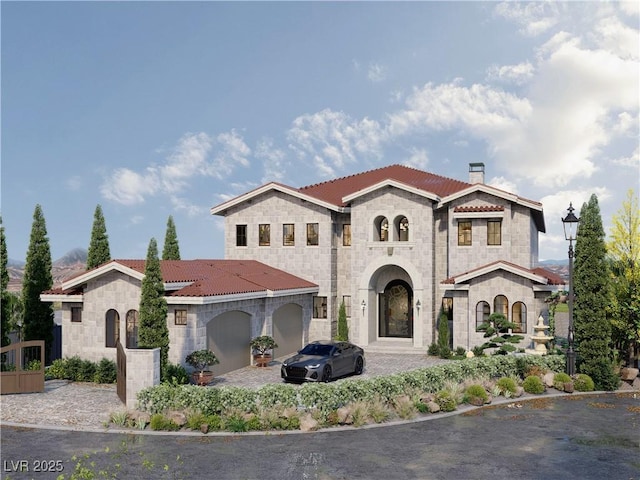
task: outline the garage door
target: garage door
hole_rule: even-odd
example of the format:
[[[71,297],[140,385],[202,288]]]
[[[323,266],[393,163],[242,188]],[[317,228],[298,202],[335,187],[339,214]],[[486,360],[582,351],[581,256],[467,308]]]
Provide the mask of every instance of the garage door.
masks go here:
[[[219,315],[207,323],[207,347],[214,352],[220,361],[220,363],[211,368],[215,375],[218,375],[245,367],[250,365],[250,353],[249,342],[251,338],[251,316],[246,313],[238,311],[232,311]]]
[[[303,328],[302,309],[299,305],[293,304],[288,304],[279,308],[273,315],[273,337],[279,347],[275,351],[275,357],[280,357],[295,353],[302,348]]]

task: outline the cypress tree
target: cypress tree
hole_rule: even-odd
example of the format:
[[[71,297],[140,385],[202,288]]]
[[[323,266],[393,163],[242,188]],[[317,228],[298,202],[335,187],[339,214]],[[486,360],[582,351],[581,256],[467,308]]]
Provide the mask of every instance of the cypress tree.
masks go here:
[[[43,291],[51,289],[53,284],[52,273],[52,263],[49,243],[44,216],[40,205],[36,205],[33,217],[33,221],[23,279],[22,295],[24,310],[23,324],[25,341],[32,340],[45,340],[45,362],[49,365],[51,357],[51,348],[53,340],[53,311],[51,302],[40,302],[40,295]]]
[[[10,344],[10,340],[8,335],[9,331],[9,326],[10,316],[8,290],[9,276],[7,267],[8,263],[8,256],[6,244],[4,228],[1,217],[0,218],[0,290],[1,294],[0,307],[1,322],[0,326],[1,346],[5,346]]]
[[[141,287],[141,298],[139,312],[138,347],[143,348],[160,348],[160,360],[161,378],[164,378],[168,363],[169,335],[167,320],[168,307],[164,295],[164,288],[156,239],[152,238],[149,244],[145,266],[144,276]]]
[[[346,307],[344,301],[341,303],[339,308],[336,340],[341,341],[348,341],[348,326],[346,312]]]
[[[91,235],[90,243],[87,256],[87,262],[86,269],[89,270],[111,260],[108,238],[104,216],[100,205],[97,205],[94,215],[94,220]]]
[[[180,260],[180,254],[179,247],[176,230],[173,218],[171,215],[168,218],[166,231],[163,250],[162,259],[165,260]]]
[[[598,390],[615,390],[618,385],[618,378],[613,374],[611,351],[611,326],[606,314],[609,296],[609,281],[608,264],[606,258],[605,236],[597,198],[595,194],[582,207],[580,214],[580,224],[576,239],[576,252],[573,282],[574,288],[574,324],[578,371],[592,377]]]

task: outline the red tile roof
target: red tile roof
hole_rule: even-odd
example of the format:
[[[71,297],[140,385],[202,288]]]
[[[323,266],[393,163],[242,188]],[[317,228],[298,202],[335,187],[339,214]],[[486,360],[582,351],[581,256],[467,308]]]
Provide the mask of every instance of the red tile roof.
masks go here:
[[[471,184],[426,172],[416,169],[396,164],[312,185],[301,188],[297,191],[338,206],[344,206],[343,197],[367,188],[387,180],[394,180],[441,197],[447,196],[472,186]]]
[[[458,206],[454,208],[454,213],[474,213],[478,212],[482,213],[489,212],[497,212],[504,211],[504,206],[494,205],[496,206]]]
[[[160,264],[164,284],[179,284],[176,290],[169,290],[165,295],[176,297],[202,297],[237,294],[302,289],[317,287],[314,283],[254,260],[204,260],[161,260]],[[109,263],[117,263],[143,274],[145,269],[145,260],[113,260]],[[46,294],[78,294],[77,288],[66,290],[58,289],[42,292]],[[104,265],[96,268],[104,268]]]

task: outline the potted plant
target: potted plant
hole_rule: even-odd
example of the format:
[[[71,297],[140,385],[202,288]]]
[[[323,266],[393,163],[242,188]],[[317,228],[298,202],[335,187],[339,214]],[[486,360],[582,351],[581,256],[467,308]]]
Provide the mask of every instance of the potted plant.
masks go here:
[[[271,349],[279,347],[271,336],[264,335],[253,338],[250,342],[250,347],[252,348],[254,361],[255,365],[259,367],[267,367],[272,358]]]
[[[213,365],[218,364],[219,360],[213,352],[207,349],[195,351],[185,357],[185,361],[195,370],[192,374],[192,379],[195,384],[205,386],[209,384],[213,380],[214,374],[209,370],[205,370],[206,367]]]

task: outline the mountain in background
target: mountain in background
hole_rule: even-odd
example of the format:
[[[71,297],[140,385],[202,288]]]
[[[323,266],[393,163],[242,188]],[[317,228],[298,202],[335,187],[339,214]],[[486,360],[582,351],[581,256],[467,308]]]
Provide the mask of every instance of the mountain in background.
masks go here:
[[[60,286],[64,281],[85,271],[87,258],[87,250],[80,248],[76,248],[66,253],[63,257],[56,260],[52,263],[52,273],[54,288]],[[22,288],[22,281],[24,274],[25,262],[8,259],[7,264],[7,268],[10,280],[8,287],[8,291],[19,292]]]

